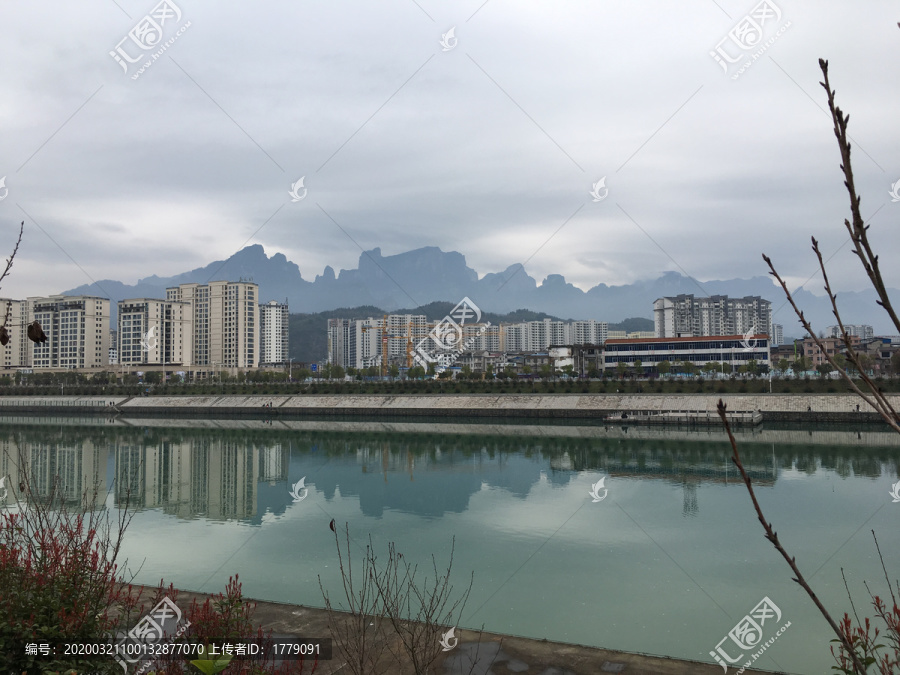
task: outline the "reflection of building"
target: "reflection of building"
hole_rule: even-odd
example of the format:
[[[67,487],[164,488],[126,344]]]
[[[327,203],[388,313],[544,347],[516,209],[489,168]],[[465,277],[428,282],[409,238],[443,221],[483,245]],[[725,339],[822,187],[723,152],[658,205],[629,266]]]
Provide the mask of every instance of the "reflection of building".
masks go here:
[[[185,518],[203,515],[211,519],[248,518],[256,513],[257,484],[263,463],[256,448],[241,446],[229,441],[203,439],[178,443],[163,442],[155,446],[121,446],[116,449],[116,499],[122,504],[126,499],[139,508],[151,508],[162,507],[165,512]]]
[[[289,459],[289,449],[281,447],[281,444],[276,444],[271,446],[259,448],[259,459],[258,480],[261,482],[267,482],[273,484],[279,481],[288,481]]]
[[[106,448],[97,446],[87,438],[72,446],[50,443],[34,443],[22,441],[17,445],[8,441],[0,442],[0,477],[8,476],[6,486],[9,492],[5,503],[14,502],[14,494],[23,499],[36,497],[41,500],[48,499],[55,487],[60,491],[56,495],[64,504],[80,506],[86,497],[95,506],[104,504],[106,488],[106,468],[108,453]],[[27,494],[22,494],[19,484],[25,484]]]

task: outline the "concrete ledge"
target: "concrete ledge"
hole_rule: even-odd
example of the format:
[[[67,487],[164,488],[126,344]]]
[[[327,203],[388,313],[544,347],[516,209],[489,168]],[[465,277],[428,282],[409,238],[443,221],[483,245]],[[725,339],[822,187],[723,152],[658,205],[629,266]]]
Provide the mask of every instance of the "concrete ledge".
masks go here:
[[[261,418],[313,415],[371,415],[382,416],[580,418],[601,419],[606,416],[635,411],[660,412],[688,411],[714,416],[719,398],[723,399],[731,412],[761,411],[765,421],[814,422],[818,423],[881,422],[881,417],[861,399],[851,394],[763,394],[759,395],[715,394],[658,395],[654,394],[466,394],[348,395],[245,395],[114,397],[0,397],[0,413],[13,410],[18,414],[42,414],[58,413],[102,415],[120,413],[127,417],[152,417]],[[900,408],[900,394],[887,396],[895,408]]]
[[[467,673],[477,650],[475,674],[524,672],[533,675],[596,675],[604,673],[623,673],[629,675],[721,675],[721,666],[698,662],[505,635],[464,630],[457,630],[459,642],[453,650],[441,655],[435,665],[435,674],[454,675]],[[277,637],[331,638],[325,609],[261,601],[251,601],[258,603],[252,621]],[[349,672],[342,660],[335,644],[333,660],[319,662],[315,673],[323,675],[343,674]],[[177,604],[185,608],[193,598],[202,603],[209,595],[179,590]],[[409,669],[401,670],[388,653],[385,658],[388,673],[413,672]],[[767,672],[747,669],[743,672],[753,675]],[[396,635],[389,628],[388,639],[397,640]],[[145,587],[144,592],[151,595],[156,590]]]

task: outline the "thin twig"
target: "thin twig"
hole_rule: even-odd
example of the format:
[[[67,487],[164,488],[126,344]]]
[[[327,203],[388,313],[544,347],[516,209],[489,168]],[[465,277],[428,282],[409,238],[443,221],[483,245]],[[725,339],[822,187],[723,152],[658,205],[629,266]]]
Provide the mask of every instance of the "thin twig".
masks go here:
[[[765,531],[765,536],[788,563],[795,576],[793,578],[807,593],[831,627],[841,643],[850,654],[856,671],[860,675],[864,675],[866,671],[849,642],[831,616],[807,582],[797,566],[795,558],[789,555],[781,544],[777,534],[765,517],[758,502],[751,480],[741,461],[736,441],[732,432],[728,421],[724,402],[720,399],[717,406],[717,411],[724,425],[733,450],[732,460],[737,467],[748,490],[757,516]]]

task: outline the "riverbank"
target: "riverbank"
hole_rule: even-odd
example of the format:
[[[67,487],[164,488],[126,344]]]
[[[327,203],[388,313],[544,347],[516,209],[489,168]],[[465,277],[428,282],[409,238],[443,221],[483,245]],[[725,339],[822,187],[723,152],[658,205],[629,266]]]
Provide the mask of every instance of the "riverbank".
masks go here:
[[[99,396],[0,397],[0,414],[67,414],[135,417],[264,419],[314,416],[441,417],[553,418],[580,418],[598,420],[627,413],[659,413],[689,411],[695,416],[715,419],[717,402],[722,398],[731,412],[762,412],[763,422],[882,423],[881,417],[856,395],[847,394],[518,394],[318,395],[271,395],[156,396],[144,397]],[[900,394],[887,396],[894,407],[900,409]]]
[[[626,652],[491,633],[457,629],[458,645],[438,658],[435,672],[445,675],[468,673],[473,660],[478,661],[472,675],[485,675],[489,673],[527,673],[535,675],[596,675],[600,673],[623,673],[629,675],[721,675],[721,665]],[[261,601],[251,601],[258,603],[252,620],[275,637],[330,638],[325,609]],[[332,660],[319,662],[316,674],[327,675],[349,672],[335,646]],[[209,595],[179,590],[178,606],[187,606],[193,598],[202,603]],[[396,667],[386,655],[387,672],[395,672],[391,666]],[[764,673],[768,671],[744,670],[749,675]],[[157,590],[145,587],[144,592],[150,595]],[[398,638],[389,630],[389,640]]]

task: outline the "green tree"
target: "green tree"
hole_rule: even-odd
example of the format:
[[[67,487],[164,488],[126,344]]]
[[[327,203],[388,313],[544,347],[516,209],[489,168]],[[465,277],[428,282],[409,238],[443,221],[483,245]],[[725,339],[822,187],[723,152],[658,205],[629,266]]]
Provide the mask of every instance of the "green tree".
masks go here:
[[[553,372],[552,366],[549,364],[542,364],[540,367],[540,374],[542,379],[550,379]]]
[[[753,359],[749,359],[746,365],[746,372],[753,376],[757,375],[759,371],[759,367],[757,361]]]
[[[425,368],[421,366],[412,366],[407,372],[407,377],[410,379],[423,379],[426,374]]]
[[[716,362],[706,362],[701,369],[708,377],[719,370],[719,364]]]
[[[871,372],[874,365],[874,361],[872,357],[867,354],[858,354],[858,359],[861,367],[867,374]]]
[[[532,367],[528,365],[524,365],[522,369],[522,372],[527,375],[530,375],[532,372]]]
[[[811,361],[808,357],[800,356],[793,361],[792,365],[795,375],[797,375],[803,372],[810,370],[812,366]]]
[[[504,369],[503,373],[506,378],[516,378],[516,371],[514,366],[510,365]]]
[[[395,364],[391,364],[389,368],[389,374],[392,379],[396,379],[399,375],[399,367]]]
[[[658,373],[662,376],[666,376],[670,373],[671,365],[669,361],[665,360],[657,363],[657,369]]]
[[[594,379],[600,378],[602,375],[601,371],[595,366],[591,366],[587,373],[587,377]]]
[[[473,373],[471,368],[467,363],[461,367],[460,375],[463,379],[468,380],[472,379]]]
[[[574,372],[574,366],[572,365],[567,365],[562,368],[562,370],[568,377],[572,377]]]
[[[628,368],[625,362],[620,361],[616,364],[616,368],[619,379],[624,378],[626,372]]]
[[[345,371],[343,367],[339,365],[333,365],[330,374],[332,379],[343,380],[345,376]]]
[[[824,377],[834,370],[833,366],[827,362],[822,363],[816,366],[816,370],[819,372],[820,376]]]
[[[778,360],[776,368],[783,375],[790,367],[790,362],[786,358],[782,358]]]
[[[679,366],[680,370],[684,373],[691,376],[696,375],[698,371],[698,367],[692,361],[683,360]]]
[[[493,364],[489,363],[487,363],[485,371],[485,375],[487,379],[493,379],[494,377],[494,368]]]
[[[633,365],[635,373],[637,377],[643,377],[643,365],[641,359],[635,359]]]

